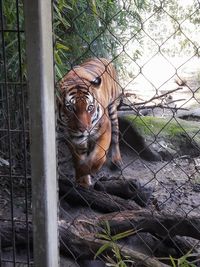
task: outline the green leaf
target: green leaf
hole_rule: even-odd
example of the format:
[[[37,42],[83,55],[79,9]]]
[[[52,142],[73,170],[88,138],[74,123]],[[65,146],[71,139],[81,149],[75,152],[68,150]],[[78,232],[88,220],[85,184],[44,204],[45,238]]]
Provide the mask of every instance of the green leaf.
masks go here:
[[[111,238],[106,234],[96,234],[96,237],[102,239],[106,240],[111,241]]]
[[[108,221],[103,221],[101,228],[102,227],[103,228],[102,231],[104,233],[108,236],[111,236],[111,231],[110,226]]]
[[[121,255],[120,250],[117,244],[113,243],[113,251],[117,260],[117,262],[121,261]]]
[[[91,0],[91,5],[93,13],[96,15],[98,14],[97,11],[96,1],[95,0]]]
[[[111,231],[109,222],[107,221],[105,221],[107,232],[109,236],[111,235]]]
[[[57,50],[61,49],[66,51],[70,50],[70,48],[61,43],[57,42],[56,43],[56,49],[59,49]]]
[[[58,51],[55,51],[54,56],[55,56],[55,60],[57,64],[62,64],[62,61],[58,53]]]
[[[61,70],[60,66],[56,64],[55,67],[56,76],[57,80],[56,78],[57,81],[61,79],[62,78],[64,74]]]
[[[112,235],[112,240],[115,241],[122,239],[131,235],[135,234],[137,232],[134,230],[127,230],[127,231],[117,234],[113,236]]]
[[[173,267],[177,267],[174,259],[171,255],[169,257],[171,261]]]
[[[110,248],[111,247],[111,243],[109,242],[107,243],[106,243],[99,248],[94,257],[94,259],[95,259],[106,250]]]

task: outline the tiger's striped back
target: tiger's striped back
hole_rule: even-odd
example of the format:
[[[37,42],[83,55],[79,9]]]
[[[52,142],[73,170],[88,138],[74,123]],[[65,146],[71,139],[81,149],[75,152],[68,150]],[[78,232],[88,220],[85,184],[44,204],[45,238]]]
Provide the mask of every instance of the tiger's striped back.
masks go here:
[[[71,71],[64,76],[60,83],[61,91],[70,91],[70,89],[78,86],[81,88],[85,88],[90,91],[94,90],[93,91],[98,99],[105,108],[113,101],[117,99],[119,93],[118,88],[117,78],[115,69],[112,64],[107,59],[102,58],[98,59],[89,59],[79,66],[75,66]],[[99,87],[95,85],[95,80],[100,77],[102,81]]]

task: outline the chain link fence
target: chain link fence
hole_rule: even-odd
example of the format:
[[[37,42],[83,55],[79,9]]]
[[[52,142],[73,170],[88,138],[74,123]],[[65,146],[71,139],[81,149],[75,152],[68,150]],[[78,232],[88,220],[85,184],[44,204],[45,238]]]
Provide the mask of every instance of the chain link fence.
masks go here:
[[[57,136],[59,192],[59,217],[58,221],[61,259],[60,266],[164,266],[200,266],[199,242],[200,236],[199,203],[200,179],[200,114],[199,17],[200,1],[131,1],[67,1],[55,0],[52,5],[53,11],[54,65],[56,82],[57,110]],[[32,252],[32,220],[29,121],[28,117],[29,107],[29,97],[27,93],[25,57],[25,47],[23,5],[21,1],[0,1],[0,41],[1,45],[0,56],[0,174],[1,179],[0,200],[0,221],[1,225],[0,260],[1,266],[32,266],[34,262]],[[123,163],[116,170],[111,163],[111,152],[106,150],[107,161],[99,171],[91,174],[92,186],[86,189],[76,183],[73,159],[73,149],[69,150],[69,134],[71,130],[67,124],[66,107],[60,107],[60,90],[62,78],[71,70],[77,75],[78,66],[89,58],[103,58],[107,58],[109,65],[114,64],[118,74],[117,82],[120,93],[117,99],[117,111],[119,122],[119,144]],[[108,118],[107,106],[100,105],[100,109],[105,108],[102,114]],[[110,76],[106,67],[100,74],[102,79],[105,74]],[[82,73],[77,76],[84,83]],[[96,97],[97,107],[101,101]]]
[[[78,56],[69,61],[73,70],[77,74],[75,66],[86,58],[107,56],[111,63],[114,63],[118,71],[121,93],[118,108],[120,135],[120,145],[123,162],[121,169],[116,172],[110,171],[108,162],[98,173],[93,176],[94,190],[90,189],[88,196],[88,191],[70,184],[74,176],[71,154],[66,154],[67,149],[66,124],[60,132],[59,159],[59,173],[61,178],[60,185],[62,219],[61,224],[61,251],[66,255],[70,255],[74,259],[69,266],[119,266],[193,266],[199,266],[199,242],[197,237],[199,230],[199,224],[194,223],[193,219],[198,220],[199,202],[198,198],[199,190],[198,180],[199,176],[199,69],[198,63],[199,51],[198,29],[199,5],[198,1],[185,2],[181,1],[152,1],[148,2],[140,1],[117,2],[108,4],[109,14],[101,13],[100,4],[96,2],[77,5],[76,15],[70,18],[68,28],[69,38],[76,35],[81,49],[77,50]],[[92,14],[96,17],[91,28],[86,21],[83,27],[76,27],[86,16],[92,25]],[[94,32],[93,26],[97,20],[101,32]],[[104,44],[107,50],[106,54],[99,46]],[[73,53],[73,48],[67,46],[69,53]],[[83,30],[86,24],[89,31]],[[90,39],[94,33],[94,39]]]

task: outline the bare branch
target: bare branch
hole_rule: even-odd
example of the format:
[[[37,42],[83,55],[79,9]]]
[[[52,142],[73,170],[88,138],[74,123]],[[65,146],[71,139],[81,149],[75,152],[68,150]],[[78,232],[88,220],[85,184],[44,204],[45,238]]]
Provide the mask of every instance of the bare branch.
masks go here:
[[[152,109],[157,107],[162,108],[174,110],[179,110],[179,109],[183,110],[187,110],[188,109],[173,107],[169,107],[169,105],[175,103],[179,101],[183,101],[186,99],[179,99],[171,101],[165,104],[162,104],[163,98],[164,97],[177,91],[182,89],[182,87],[179,87],[173,90],[169,91],[157,96],[155,96],[146,101],[139,102],[135,103],[132,103],[128,104],[123,102],[123,99],[132,96],[136,96],[136,94],[134,93],[123,93],[120,95],[121,99],[119,104],[118,106],[118,110],[123,111],[130,111],[128,110],[134,111],[138,114],[139,110],[147,108]],[[157,100],[160,99],[161,101],[162,102],[157,104],[151,105],[146,105],[156,100]],[[125,107],[127,108],[122,108]],[[136,107],[137,106],[139,107]]]

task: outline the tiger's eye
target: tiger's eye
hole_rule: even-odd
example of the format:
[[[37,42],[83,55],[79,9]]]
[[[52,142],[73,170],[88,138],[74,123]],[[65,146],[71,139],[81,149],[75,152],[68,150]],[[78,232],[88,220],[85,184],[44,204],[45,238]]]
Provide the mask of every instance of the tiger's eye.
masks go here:
[[[89,105],[88,107],[88,111],[92,111],[94,109],[94,105]]]

